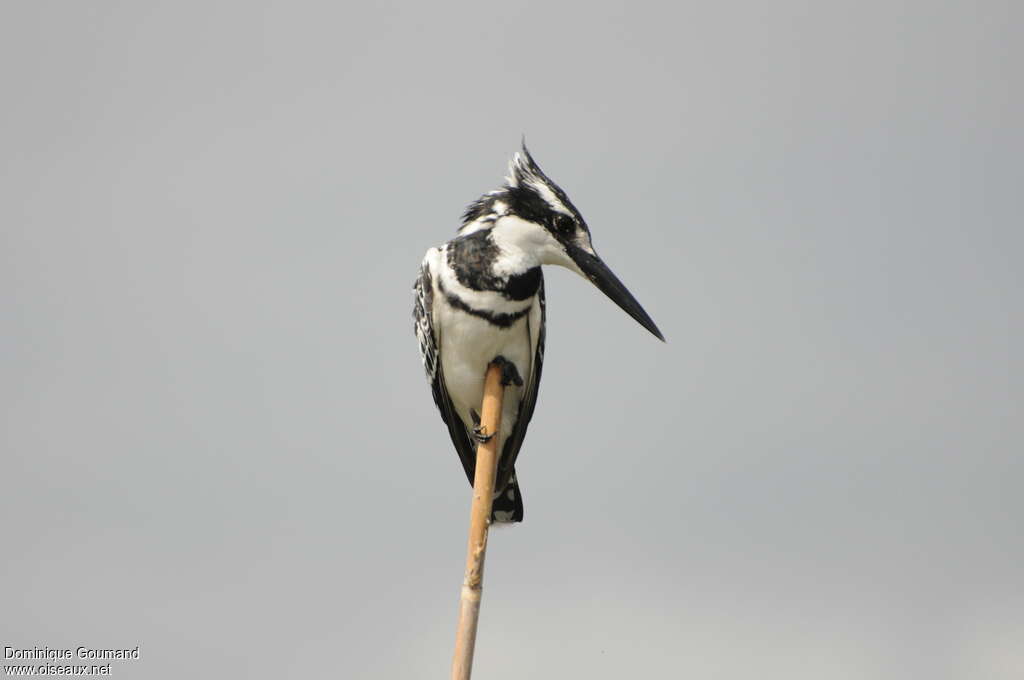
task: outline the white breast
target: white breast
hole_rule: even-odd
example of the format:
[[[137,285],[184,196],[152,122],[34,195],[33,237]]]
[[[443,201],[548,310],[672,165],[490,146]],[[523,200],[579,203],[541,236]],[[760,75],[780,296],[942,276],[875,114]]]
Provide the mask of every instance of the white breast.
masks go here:
[[[483,395],[483,385],[487,366],[495,357],[500,356],[513,363],[525,382],[530,379],[534,350],[529,329],[529,323],[538,323],[537,309],[532,310],[507,328],[500,328],[479,317],[460,310],[443,302],[444,297],[435,281],[435,303],[433,307],[433,322],[438,338],[442,371],[449,395],[458,414],[468,428],[474,427],[470,409],[480,412]],[[501,433],[502,440],[510,433],[515,421],[523,391],[521,387],[509,386],[505,393]],[[508,308],[506,299],[495,313],[509,313],[529,307],[537,307],[537,299],[516,302],[516,309]],[[466,301],[478,308],[485,308],[478,298]],[[443,271],[446,267],[438,266],[434,271]]]

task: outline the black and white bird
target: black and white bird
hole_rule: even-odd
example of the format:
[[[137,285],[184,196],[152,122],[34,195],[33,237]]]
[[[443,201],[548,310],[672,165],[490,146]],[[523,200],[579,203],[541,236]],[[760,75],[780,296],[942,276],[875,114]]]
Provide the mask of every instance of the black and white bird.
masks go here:
[[[525,147],[511,159],[506,185],[481,197],[467,208],[455,239],[426,252],[414,290],[415,328],[426,374],[436,403],[471,485],[474,481],[476,442],[488,436],[478,430],[486,367],[494,360],[502,364],[505,390],[498,446],[499,455],[492,515],[494,522],[517,522],[523,520],[523,503],[515,471],[516,460],[535,407],[544,357],[545,333],[545,303],[542,265],[562,265],[589,280],[652,334],[664,340],[653,320],[594,251],[588,226],[566,194],[542,172]]]

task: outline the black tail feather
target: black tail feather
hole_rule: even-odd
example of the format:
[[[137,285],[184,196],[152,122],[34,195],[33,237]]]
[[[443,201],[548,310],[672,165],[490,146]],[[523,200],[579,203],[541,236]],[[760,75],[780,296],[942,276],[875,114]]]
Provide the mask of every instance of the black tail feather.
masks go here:
[[[501,522],[505,523],[522,522],[524,514],[522,496],[518,484],[516,475],[514,471],[505,488],[495,497],[493,501],[491,518],[492,522]]]

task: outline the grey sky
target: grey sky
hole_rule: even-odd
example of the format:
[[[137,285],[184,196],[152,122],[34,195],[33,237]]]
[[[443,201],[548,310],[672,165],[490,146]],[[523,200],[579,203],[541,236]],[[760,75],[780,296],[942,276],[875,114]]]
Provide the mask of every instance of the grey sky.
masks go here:
[[[1024,476],[1021,161],[1024,151],[1020,4],[1008,2],[544,3],[96,3],[6,2],[0,12],[0,348],[1,477],[0,646],[141,646],[143,659],[114,666],[116,677],[442,678],[449,668],[470,492],[424,381],[411,328],[411,284],[424,250],[452,236],[464,205],[499,183],[520,135],[589,221],[598,250],[644,305],[669,339],[662,346],[588,284],[564,271],[548,271],[549,347],[537,412],[519,461],[527,521],[492,536],[476,666],[479,678],[588,677],[1006,680],[1024,675]]]

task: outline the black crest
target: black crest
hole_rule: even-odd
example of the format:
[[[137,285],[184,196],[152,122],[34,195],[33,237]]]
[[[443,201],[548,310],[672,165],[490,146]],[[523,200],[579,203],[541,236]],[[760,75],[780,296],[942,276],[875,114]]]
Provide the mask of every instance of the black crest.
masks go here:
[[[530,153],[524,140],[520,151],[515,154],[509,164],[509,172],[504,186],[483,196],[468,206],[462,217],[463,226],[477,220],[500,217],[495,212],[495,204],[501,201],[509,212],[526,220],[542,224],[556,234],[572,232],[578,225],[587,230],[585,222],[564,191],[544,173]]]

